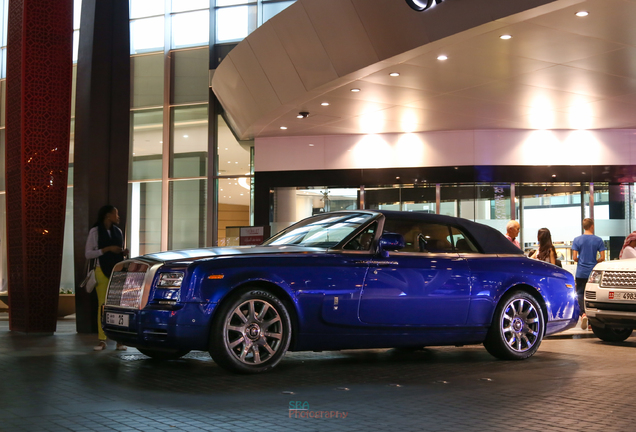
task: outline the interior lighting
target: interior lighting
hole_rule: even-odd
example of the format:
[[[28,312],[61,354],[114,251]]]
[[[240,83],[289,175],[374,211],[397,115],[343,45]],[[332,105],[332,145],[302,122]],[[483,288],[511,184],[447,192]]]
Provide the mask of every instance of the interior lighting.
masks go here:
[[[585,11],[580,11],[575,14],[578,17],[585,17],[589,15],[589,12]]]
[[[438,60],[443,61],[448,59],[449,58],[445,55],[439,55],[437,58]]]
[[[281,126],[280,129],[283,130],[287,130],[287,127],[283,126]]]
[[[349,91],[354,92],[359,92],[362,91],[358,88],[353,88]]]
[[[321,106],[328,106],[331,105],[327,102],[323,102],[322,101]]]
[[[313,147],[314,147],[314,144],[308,144],[308,146]]]
[[[500,36],[500,39],[504,40],[508,40],[512,38],[512,36],[508,34],[505,34]]]
[[[396,77],[400,76],[400,74],[396,72],[395,72],[388,74],[392,77]]]
[[[188,138],[190,136],[186,135],[183,135],[184,138]]]

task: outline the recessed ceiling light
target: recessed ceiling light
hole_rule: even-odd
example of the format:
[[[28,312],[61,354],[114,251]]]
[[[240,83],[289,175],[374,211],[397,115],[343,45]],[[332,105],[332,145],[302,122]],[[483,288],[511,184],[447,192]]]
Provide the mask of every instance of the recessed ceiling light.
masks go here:
[[[313,144],[309,144],[310,147],[313,147],[315,145]]]
[[[285,130],[288,128],[284,126],[281,126],[280,128],[281,130]]]
[[[584,17],[589,15],[590,14],[586,11],[580,11],[575,14],[575,15],[579,17]]]
[[[395,72],[388,74],[392,77],[396,77],[400,76],[400,74],[396,72]]]
[[[436,58],[439,60],[444,61],[442,60],[446,60],[449,58],[445,55],[440,55]]]
[[[188,138],[190,136],[186,135],[183,135],[184,138]]]
[[[359,92],[362,91],[358,88],[353,88],[349,91],[354,92]]]
[[[327,106],[331,105],[327,102],[324,102],[320,104],[323,106]]]
[[[500,39],[504,40],[508,40],[512,38],[512,36],[508,34],[505,34],[500,36]]]

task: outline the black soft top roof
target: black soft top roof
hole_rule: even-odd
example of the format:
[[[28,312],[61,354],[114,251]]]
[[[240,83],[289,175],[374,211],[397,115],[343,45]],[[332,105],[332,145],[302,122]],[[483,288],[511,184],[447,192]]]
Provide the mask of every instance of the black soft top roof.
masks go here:
[[[407,219],[418,220],[433,223],[444,224],[457,227],[468,234],[477,244],[484,254],[514,254],[523,255],[523,251],[517,247],[511,242],[499,231],[489,226],[471,221],[467,219],[449,216],[426,213],[378,210],[373,212],[382,213],[388,219]]]

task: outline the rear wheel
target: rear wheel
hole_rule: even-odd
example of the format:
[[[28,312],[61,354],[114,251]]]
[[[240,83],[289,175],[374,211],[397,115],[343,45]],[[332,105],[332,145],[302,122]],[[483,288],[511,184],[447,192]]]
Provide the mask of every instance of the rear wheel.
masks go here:
[[[240,373],[259,373],[275,367],[285,354],[290,344],[292,330],[290,316],[286,307],[282,301],[269,292],[257,289],[248,289],[223,303],[214,320],[211,331],[210,354],[216,363],[229,370]]]
[[[632,333],[634,329],[628,328],[621,328],[601,327],[591,324],[592,330],[595,335],[600,339],[607,342],[622,342],[626,340]]]
[[[141,353],[156,360],[173,360],[178,359],[189,353],[189,350],[161,350],[146,348],[137,348]]]
[[[501,359],[520,360],[532,356],[537,350],[543,338],[545,325],[543,312],[539,303],[532,295],[524,291],[514,291],[504,296],[497,306],[490,329],[484,342],[485,348],[494,356]]]

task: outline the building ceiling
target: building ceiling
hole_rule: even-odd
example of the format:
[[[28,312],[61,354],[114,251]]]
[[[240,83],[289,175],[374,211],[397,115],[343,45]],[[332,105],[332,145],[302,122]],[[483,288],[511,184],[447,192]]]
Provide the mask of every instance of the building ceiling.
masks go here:
[[[330,48],[328,39],[321,36],[320,24],[328,21],[328,15],[316,18],[312,0],[301,0],[273,19],[270,27],[247,38],[222,63],[213,81],[213,89],[223,104],[234,129],[242,139],[278,136],[385,133],[485,129],[595,129],[636,128],[636,27],[633,23],[636,12],[636,0],[563,0],[551,1],[532,9],[473,26],[470,22],[463,30],[431,41],[389,57],[381,55],[383,47],[372,41],[368,59],[348,69],[334,59],[337,48]],[[293,36],[294,28],[285,30],[285,21],[306,16],[316,29],[317,41],[308,40],[304,64],[315,68],[315,79],[305,70],[298,71],[301,80],[286,75],[290,69],[280,66],[278,78],[284,80],[278,87],[272,78],[276,72],[259,50],[258,42],[273,36],[283,40]],[[462,5],[487,2],[447,0],[433,8],[454,7],[456,13],[470,13]],[[348,0],[353,7],[352,12],[359,15],[363,30],[373,21],[361,12],[361,1]],[[244,59],[256,58],[272,87],[272,92],[254,72],[256,65]],[[288,56],[294,62],[294,51],[282,41]],[[323,47],[328,56],[326,62],[320,59]],[[299,112],[310,113],[306,118],[296,118]],[[233,100],[229,102],[227,89],[233,91]],[[369,44],[360,43],[361,51],[369,48]],[[419,12],[399,10],[406,15]],[[333,71],[322,71],[329,64]],[[230,79],[229,70],[238,77]],[[576,16],[580,12],[587,12],[587,16]],[[386,0],[372,0],[376,5]]]

